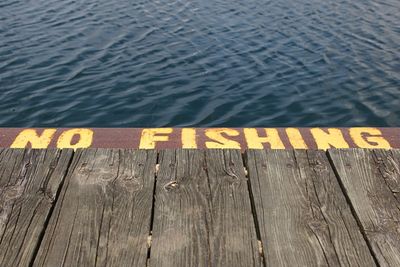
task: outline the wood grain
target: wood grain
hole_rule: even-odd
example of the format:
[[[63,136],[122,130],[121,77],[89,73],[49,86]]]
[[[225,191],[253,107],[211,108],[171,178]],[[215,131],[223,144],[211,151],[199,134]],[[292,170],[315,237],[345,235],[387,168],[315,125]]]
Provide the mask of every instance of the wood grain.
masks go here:
[[[329,153],[343,187],[346,193],[373,252],[378,262],[382,266],[400,266],[400,201],[399,197],[400,189],[400,154],[399,150],[371,150],[351,149],[349,150],[331,150]]]
[[[167,150],[160,153],[160,166],[157,178],[156,195],[153,231],[153,239],[150,257],[150,266],[261,266],[261,258],[258,252],[256,232],[252,215],[249,194],[240,151],[236,150],[209,150],[205,151],[197,150]]]
[[[145,266],[147,259],[147,241],[149,233],[154,183],[154,175],[157,155],[155,151],[119,149],[88,149],[77,151],[75,155],[69,172],[47,229],[34,266]]]
[[[0,266],[29,266],[35,254],[55,200],[60,186],[64,179],[72,156],[72,150],[61,150],[52,149],[44,150],[0,149],[0,262]]]
[[[251,150],[246,153],[247,165],[252,193],[254,197],[254,203],[264,251],[266,266],[375,266],[374,260],[360,231],[337,181],[326,156],[323,151],[301,150],[296,151],[284,150]]]

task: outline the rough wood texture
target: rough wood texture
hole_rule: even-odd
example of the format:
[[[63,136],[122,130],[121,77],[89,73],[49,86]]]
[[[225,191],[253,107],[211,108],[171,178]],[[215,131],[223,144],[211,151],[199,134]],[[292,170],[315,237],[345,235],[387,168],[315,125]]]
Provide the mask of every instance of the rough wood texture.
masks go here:
[[[350,150],[330,150],[329,154],[337,171],[339,178],[346,193],[356,214],[372,250],[378,262],[382,266],[400,266],[400,200],[399,196],[400,188],[400,152],[397,150],[383,151],[385,150],[370,150],[352,149]]]
[[[29,266],[34,256],[46,223],[61,183],[62,183],[72,156],[72,150],[66,150],[60,151],[55,149],[43,150],[28,150],[0,149],[0,266]]]
[[[150,257],[150,266],[261,266],[261,258],[258,252],[257,241],[254,223],[251,211],[251,204],[240,151],[236,150],[180,150],[174,151],[161,151],[160,158],[160,166],[157,179],[155,209],[153,231],[153,239]]]
[[[150,228],[150,223],[154,183],[154,175],[157,155],[155,151],[106,149],[89,149],[77,151],[47,229],[34,266],[145,266],[147,259],[147,241]]]
[[[374,260],[360,231],[337,181],[326,156],[323,151],[256,150],[246,152],[249,176],[264,252],[265,261],[267,266],[375,266]]]

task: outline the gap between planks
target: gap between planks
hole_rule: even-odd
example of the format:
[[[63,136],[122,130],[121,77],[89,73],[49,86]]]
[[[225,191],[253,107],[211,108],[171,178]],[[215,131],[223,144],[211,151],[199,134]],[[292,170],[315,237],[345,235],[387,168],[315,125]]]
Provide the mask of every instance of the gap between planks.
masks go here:
[[[356,221],[362,235],[367,245],[372,257],[374,261],[377,266],[380,266],[378,260],[369,240],[363,228],[359,218],[349,197],[347,193],[346,194],[346,189],[343,183],[340,178],[340,176],[331,156],[329,152],[327,150],[326,154],[333,171],[342,191],[342,192],[345,197],[347,204],[350,208],[352,214]]]
[[[45,221],[44,226],[39,236],[39,240],[35,247],[34,251],[33,256],[29,264],[29,266],[33,266],[34,262],[39,251],[39,249],[44,238],[45,233],[51,217],[52,217],[53,212],[56,204],[60,195],[62,189],[66,178],[72,163],[75,155],[75,151],[73,149],[72,154],[67,165],[65,174],[56,193],[53,204],[50,209],[49,214]]]

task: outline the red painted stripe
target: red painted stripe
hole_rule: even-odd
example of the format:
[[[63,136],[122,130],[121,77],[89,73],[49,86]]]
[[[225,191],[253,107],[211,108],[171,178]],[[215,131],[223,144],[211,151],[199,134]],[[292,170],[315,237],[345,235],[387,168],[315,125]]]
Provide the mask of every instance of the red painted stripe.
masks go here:
[[[361,128],[56,128],[0,128],[0,147],[29,147],[38,148],[57,147],[64,148],[68,147],[77,148],[85,147],[104,148],[155,148],[159,149],[174,148],[239,148],[243,150],[250,148],[276,148],[281,149],[304,148],[316,149],[337,148],[400,148],[400,128],[378,128],[365,127]]]

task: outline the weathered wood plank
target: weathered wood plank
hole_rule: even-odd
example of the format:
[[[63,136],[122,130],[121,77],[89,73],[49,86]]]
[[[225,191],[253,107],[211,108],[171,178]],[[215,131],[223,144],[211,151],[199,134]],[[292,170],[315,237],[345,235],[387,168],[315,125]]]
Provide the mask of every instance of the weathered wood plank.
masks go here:
[[[145,266],[147,259],[147,240],[149,235],[157,153],[150,150],[104,149],[77,150],[58,201],[33,266]]]
[[[153,238],[150,257],[150,266],[261,266],[261,257],[258,251],[256,234],[251,209],[249,194],[240,151],[236,150],[176,150],[161,151],[159,172],[157,177],[156,196],[153,230]]]
[[[29,266],[35,254],[51,210],[57,195],[60,186],[63,181],[72,156],[72,150],[64,150],[62,151],[54,149],[44,150],[0,149],[0,266]]]
[[[399,197],[400,187],[400,150],[371,150],[351,149],[349,150],[330,150],[329,154],[333,162],[343,187],[356,214],[372,250],[378,262],[382,266],[400,266],[400,201]]]
[[[257,150],[246,151],[249,176],[264,252],[265,261],[267,266],[375,266],[374,260],[360,231],[337,181],[326,156],[323,151]]]

